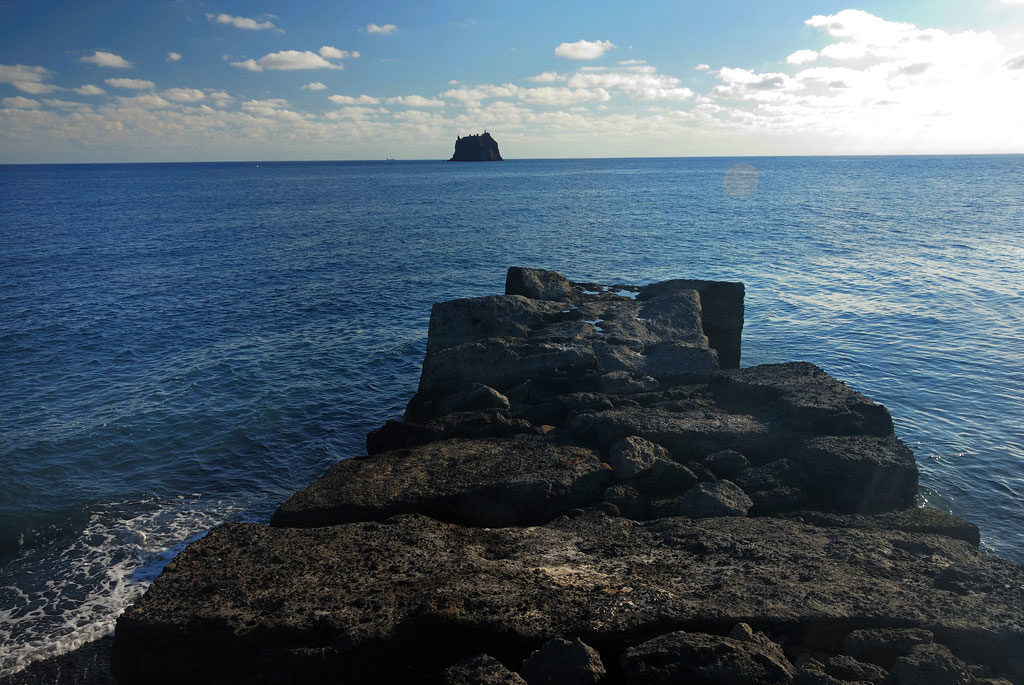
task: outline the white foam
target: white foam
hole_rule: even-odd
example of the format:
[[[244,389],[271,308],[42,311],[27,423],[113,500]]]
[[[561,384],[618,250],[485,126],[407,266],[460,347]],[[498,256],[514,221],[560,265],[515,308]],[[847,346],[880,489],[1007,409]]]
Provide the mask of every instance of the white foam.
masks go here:
[[[634,291],[630,290],[620,289],[621,290],[612,291],[612,293],[619,296],[628,298],[632,299],[636,299],[639,293],[638,291]]]
[[[149,500],[141,503],[111,503],[95,512],[77,538],[69,544],[36,547],[26,550],[8,566],[16,583],[0,587],[0,641],[4,646],[0,659],[0,677],[15,673],[33,662],[66,653],[112,632],[118,616],[141,595],[166,564],[187,544],[241,509],[229,503],[208,501],[199,506],[199,495],[172,501]],[[142,512],[127,515],[122,511]]]

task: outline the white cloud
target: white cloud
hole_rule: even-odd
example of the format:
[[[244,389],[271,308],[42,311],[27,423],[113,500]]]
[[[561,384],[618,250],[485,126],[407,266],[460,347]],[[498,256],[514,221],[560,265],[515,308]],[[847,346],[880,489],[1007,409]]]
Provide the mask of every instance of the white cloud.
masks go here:
[[[15,109],[36,109],[41,107],[41,103],[36,100],[19,96],[14,97],[5,97],[0,102],[5,107]]]
[[[789,64],[799,65],[816,60],[819,54],[816,50],[801,49],[794,52],[787,56],[786,61]]]
[[[399,29],[395,24],[389,24],[379,25],[374,23],[370,23],[365,27],[365,31],[370,34],[381,35],[390,35]]]
[[[171,62],[175,62],[179,61],[183,58],[180,53],[172,51],[168,51],[166,55],[166,61],[170,63]]]
[[[520,88],[513,84],[505,84],[500,86],[494,85],[487,85],[471,87],[463,87],[445,91],[440,95],[445,98],[452,99],[462,102],[465,106],[473,108],[479,107],[482,100],[489,98],[515,97]]]
[[[609,50],[616,47],[608,40],[588,41],[582,39],[574,43],[561,43],[555,49],[554,54],[557,56],[570,59],[585,60],[597,59]]]
[[[207,19],[213,22],[221,24],[227,24],[240,29],[249,30],[268,30],[277,29],[276,25],[269,20],[259,21],[255,19],[245,17],[228,15],[223,13],[215,15],[211,13],[206,14]]]
[[[91,63],[104,67],[115,68],[131,68],[133,64],[120,56],[111,52],[96,50],[93,55],[80,57],[80,62]]]
[[[85,84],[80,87],[73,89],[76,93],[83,95],[101,95],[106,93],[105,90],[92,84]]]
[[[57,99],[44,99],[43,103],[51,107],[55,107],[65,109],[70,109],[82,107],[87,107],[82,103]]]
[[[327,98],[329,101],[335,104],[346,105],[356,105],[379,104],[381,99],[364,94],[357,97],[342,95],[332,95]]]
[[[191,88],[172,88],[163,92],[163,96],[170,100],[177,102],[196,102],[205,99],[205,94],[202,90]]]
[[[618,60],[617,64],[621,66],[633,66],[646,64],[646,60],[637,59]]]
[[[702,63],[695,66],[694,69],[698,71],[706,71],[710,70],[710,66],[706,63]]]
[[[318,91],[327,89],[327,86],[323,83],[318,81],[314,81],[306,84],[300,87],[303,89],[314,91]]]
[[[35,81],[13,81],[12,84],[15,88],[22,92],[36,95],[49,93],[59,89],[55,86],[50,84],[46,84]]]
[[[358,57],[360,53],[339,50],[330,46],[322,46],[318,54],[308,51],[287,50],[268,54],[256,60],[248,59],[243,61],[231,62],[232,66],[256,72],[267,70],[284,70],[327,69],[340,70],[344,68],[342,64],[328,61],[328,59],[343,59],[349,57]]]
[[[568,104],[587,101],[606,101],[610,99],[609,93],[602,88],[574,88],[537,87],[518,90],[517,96],[523,101],[532,104],[537,104],[551,106]]]
[[[41,66],[13,65],[6,65],[0,64],[0,83],[7,82],[5,83],[30,82],[39,83],[50,77],[54,73],[49,70]]]
[[[397,104],[412,107],[442,107],[445,103],[439,99],[427,98],[416,94],[412,95],[388,98],[387,101],[390,104]]]
[[[598,70],[581,70],[568,79],[567,85],[572,88],[601,88],[607,90],[616,90],[627,94],[636,99],[646,100],[669,99],[685,100],[694,96],[693,90],[682,86],[678,78],[655,73],[644,69],[644,71]]]
[[[170,107],[170,103],[162,97],[152,94],[144,94],[131,97],[121,97],[117,99],[122,105],[140,107],[148,109],[158,109]]]
[[[1009,70],[1017,70],[1024,69],[1024,54],[1019,54],[1007,60],[1003,66]],[[1022,4],[1024,4],[1024,0],[1022,0]]]
[[[529,77],[527,80],[535,82],[547,83],[560,81],[565,79],[565,77],[554,71],[549,71]]]
[[[143,79],[119,78],[109,78],[104,81],[109,85],[113,87],[129,89],[147,89],[155,87],[155,83],[151,81]]]

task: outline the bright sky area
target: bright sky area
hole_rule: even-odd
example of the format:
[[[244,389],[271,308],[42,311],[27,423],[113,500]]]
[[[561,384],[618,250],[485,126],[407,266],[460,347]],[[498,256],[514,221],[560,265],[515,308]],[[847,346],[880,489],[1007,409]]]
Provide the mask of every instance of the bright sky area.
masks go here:
[[[506,158],[751,155],[1024,153],[1024,0],[893,0],[863,2],[723,0],[594,3],[542,0],[425,2],[414,0],[264,2],[0,0],[0,163],[357,159],[442,159],[450,156],[456,135],[491,131]]]

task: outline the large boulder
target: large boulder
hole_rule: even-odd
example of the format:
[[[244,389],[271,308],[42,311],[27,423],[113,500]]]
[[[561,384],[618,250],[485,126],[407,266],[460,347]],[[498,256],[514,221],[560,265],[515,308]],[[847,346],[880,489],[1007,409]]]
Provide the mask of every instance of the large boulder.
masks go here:
[[[525,528],[471,528],[417,516],[316,528],[276,528],[250,524],[228,524],[215,529],[177,556],[148,590],[118,621],[113,661],[120,683],[151,682],[174,672],[179,680],[268,678],[323,681],[345,674],[346,681],[430,681],[456,661],[485,652],[507,664],[517,663],[548,639],[571,636],[615,653],[649,638],[652,625],[669,631],[695,625],[720,626],[723,634],[738,621],[786,629],[789,647],[837,648],[850,630],[890,624],[929,630],[960,657],[998,665],[1017,652],[1024,639],[1024,569],[980,553],[969,544],[942,537],[887,531],[811,527],[783,519],[731,517],[698,520],[668,518],[642,523],[596,513]],[[985,579],[973,593],[961,594],[940,588],[938,578],[951,565]],[[930,546],[927,555],[908,551],[915,543]]]
[[[641,288],[637,296],[637,300],[645,300],[687,290],[698,292],[702,310],[703,330],[709,339],[711,347],[717,351],[720,365],[724,369],[739,368],[741,353],[741,338],[744,319],[744,300],[745,288],[742,282],[725,282],[689,279],[676,279],[652,284]]]
[[[270,519],[273,526],[322,526],[355,521],[380,520],[399,513],[425,513],[440,519],[470,525],[507,526],[543,523],[568,510],[599,502],[611,475],[595,451],[534,436],[518,436],[504,440],[446,440],[417,447],[338,462],[321,478],[286,501]]]
[[[757,634],[746,640],[703,633],[677,631],[656,637],[628,650],[621,661],[627,683],[639,685],[674,685],[678,683],[719,683],[723,685],[772,684],[789,684],[792,680],[795,670],[784,654],[781,647],[763,635]]]

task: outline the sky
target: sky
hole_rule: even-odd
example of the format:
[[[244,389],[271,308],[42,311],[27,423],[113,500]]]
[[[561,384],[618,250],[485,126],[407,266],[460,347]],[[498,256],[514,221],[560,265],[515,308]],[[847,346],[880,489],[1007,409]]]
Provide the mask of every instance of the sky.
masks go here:
[[[248,1],[224,0],[0,0],[0,163],[384,159],[445,159],[452,154],[455,136],[490,131],[505,158],[1024,153],[1024,0],[896,0],[856,2],[747,0],[620,2],[358,0]]]

